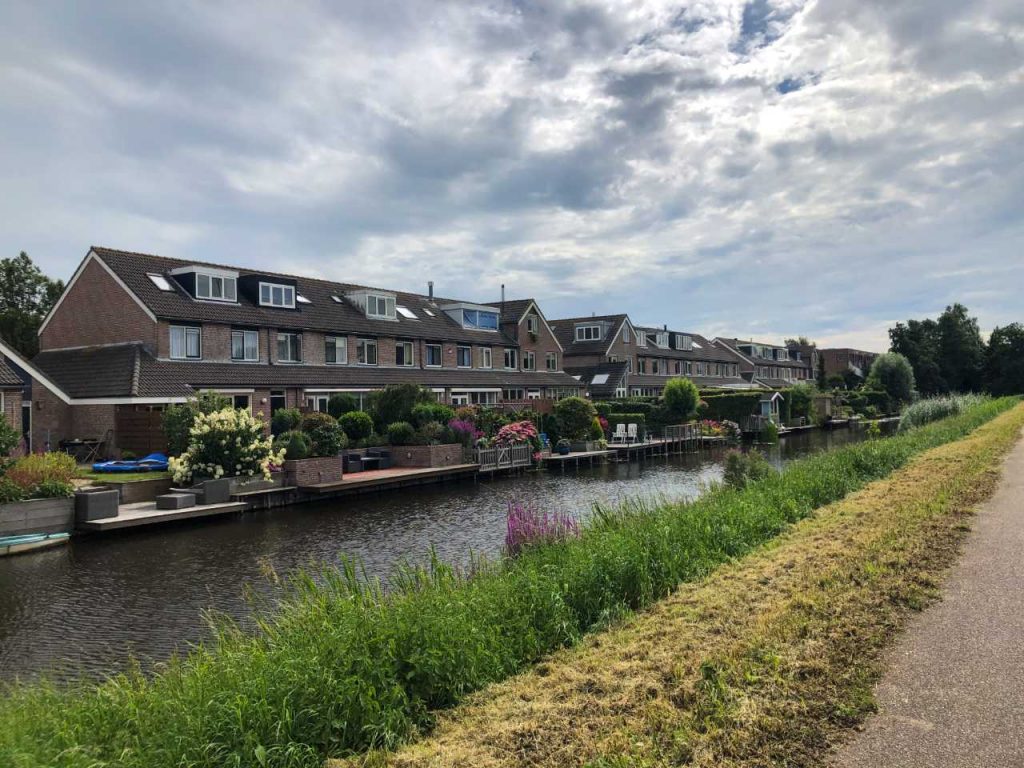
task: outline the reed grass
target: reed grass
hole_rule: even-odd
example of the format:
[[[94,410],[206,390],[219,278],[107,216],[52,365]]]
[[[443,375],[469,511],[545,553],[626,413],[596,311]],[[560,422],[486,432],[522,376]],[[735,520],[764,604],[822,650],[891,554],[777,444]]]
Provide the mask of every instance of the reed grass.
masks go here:
[[[356,562],[290,576],[280,605],[259,615],[255,632],[244,632],[226,619],[218,622],[214,640],[146,677],[137,668],[99,683],[61,685],[44,681],[9,686],[0,702],[0,765],[16,767],[319,766],[324,757],[395,746],[431,726],[433,711],[454,705],[469,692],[510,675],[627,610],[648,606],[682,582],[702,577],[722,563],[750,552],[811,512],[902,466],[916,453],[961,437],[1018,402],[1006,397],[976,404],[960,415],[901,434],[810,457],[740,490],[719,487],[693,501],[655,505],[636,502],[599,513],[577,538],[526,548],[518,557],[492,562],[477,560],[467,575],[433,559],[429,566],[402,568],[386,593],[377,582],[365,580]]]
[[[981,403],[987,399],[988,395],[973,394],[967,393],[938,396],[920,400],[903,409],[900,416],[899,428],[901,432],[916,428],[932,422],[958,414]]]

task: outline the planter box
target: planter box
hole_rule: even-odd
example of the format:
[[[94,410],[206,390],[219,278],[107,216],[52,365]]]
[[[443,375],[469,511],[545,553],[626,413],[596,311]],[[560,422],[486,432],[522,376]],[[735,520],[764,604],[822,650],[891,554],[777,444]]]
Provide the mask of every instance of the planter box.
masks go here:
[[[460,464],[464,463],[463,447],[460,443],[452,444],[412,446],[394,446],[390,447],[391,459],[391,465],[397,467],[440,467]]]
[[[234,494],[278,488],[284,486],[285,475],[283,471],[271,472],[271,479],[267,480],[260,476],[251,477],[245,476],[236,476],[228,478],[230,485],[230,494]]]
[[[571,452],[590,452],[598,449],[596,442],[590,441],[573,441],[571,444]]]
[[[0,505],[0,536],[18,535],[22,534],[67,532],[73,529],[75,517],[75,498],[36,499]]]
[[[157,496],[167,493],[172,485],[172,480],[168,478],[156,478],[129,482],[119,482],[115,480],[104,480],[103,485],[118,491],[121,503],[125,504],[149,501],[153,501]]]
[[[319,484],[337,482],[343,478],[344,471],[342,456],[319,457],[297,460],[285,460],[284,465],[284,484],[289,486],[302,487]]]
[[[75,522],[82,522],[117,517],[120,495],[117,489],[91,488],[75,492]]]

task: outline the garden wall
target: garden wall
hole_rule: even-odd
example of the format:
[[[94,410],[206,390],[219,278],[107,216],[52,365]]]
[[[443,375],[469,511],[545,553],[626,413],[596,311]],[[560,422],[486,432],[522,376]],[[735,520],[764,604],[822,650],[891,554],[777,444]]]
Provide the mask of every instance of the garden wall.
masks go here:
[[[0,536],[5,536],[38,533],[70,532],[74,527],[74,498],[53,498],[51,499],[37,499],[0,505]]]
[[[295,460],[286,460],[283,467],[285,476],[284,481],[285,485],[299,487],[340,481],[343,476],[343,459],[339,456],[328,456]]]
[[[463,448],[462,444],[444,444],[440,445],[391,446],[392,462],[393,466],[404,467],[440,467],[460,464],[464,463]]]

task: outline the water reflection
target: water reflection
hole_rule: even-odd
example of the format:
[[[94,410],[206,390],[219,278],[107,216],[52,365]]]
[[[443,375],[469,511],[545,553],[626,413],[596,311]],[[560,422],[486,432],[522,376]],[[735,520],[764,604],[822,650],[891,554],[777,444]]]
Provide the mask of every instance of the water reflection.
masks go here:
[[[721,475],[721,451],[634,463],[611,464],[578,471],[543,473],[360,497],[73,541],[70,547],[0,560],[0,675],[7,678],[60,667],[67,673],[105,673],[122,668],[132,655],[145,660],[162,659],[207,635],[201,612],[210,608],[242,619],[249,611],[243,596],[245,584],[268,591],[267,571],[280,573],[345,553],[362,559],[369,574],[385,578],[402,559],[420,558],[432,545],[443,560],[465,564],[470,552],[497,555],[503,542],[506,504],[512,496],[548,508],[588,515],[596,502],[610,506],[632,496],[651,499],[691,497]],[[801,456],[859,439],[857,434],[844,430],[791,436],[765,452],[776,466]]]

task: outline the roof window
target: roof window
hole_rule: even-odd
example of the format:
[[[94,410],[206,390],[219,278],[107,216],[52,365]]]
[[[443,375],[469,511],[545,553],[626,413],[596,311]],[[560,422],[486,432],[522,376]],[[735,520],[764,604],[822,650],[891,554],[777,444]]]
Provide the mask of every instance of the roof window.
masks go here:
[[[166,277],[160,274],[147,273],[147,276],[159,290],[167,292],[172,292],[174,289]]]
[[[414,312],[412,312],[409,308],[400,305],[396,305],[395,310],[403,317],[409,319],[418,319]]]
[[[296,294],[295,301],[300,304],[309,305],[313,303],[306,297],[300,294]]]

